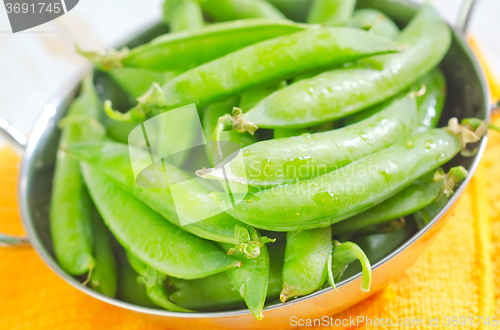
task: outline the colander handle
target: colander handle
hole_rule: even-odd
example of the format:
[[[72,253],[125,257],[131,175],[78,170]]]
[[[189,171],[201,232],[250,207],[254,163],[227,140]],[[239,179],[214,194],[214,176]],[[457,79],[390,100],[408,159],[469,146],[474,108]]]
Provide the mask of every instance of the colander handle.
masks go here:
[[[25,135],[12,125],[6,120],[4,118],[0,117],[0,131],[4,132],[6,136],[10,138],[19,146],[24,149],[26,146],[28,141]]]
[[[0,131],[10,138],[19,146],[24,149],[27,144],[27,138],[18,129],[13,126],[6,120],[0,117]],[[17,246],[29,246],[29,239],[26,237],[8,235],[0,233],[0,246],[10,247]]]
[[[476,0],[464,0],[458,15],[457,20],[455,27],[456,30],[463,35],[465,35],[468,29],[470,21],[470,18],[473,12],[474,8],[478,1]],[[496,102],[498,103],[491,104],[491,110],[494,111],[500,108],[500,101]]]
[[[456,24],[455,29],[465,36],[466,31],[467,32],[470,21],[470,18],[476,4],[477,4],[477,0],[464,0],[458,15]]]

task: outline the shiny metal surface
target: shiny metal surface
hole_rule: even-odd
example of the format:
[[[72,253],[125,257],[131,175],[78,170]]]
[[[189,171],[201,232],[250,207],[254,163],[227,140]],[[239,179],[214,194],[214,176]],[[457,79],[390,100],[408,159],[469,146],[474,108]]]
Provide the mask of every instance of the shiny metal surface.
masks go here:
[[[0,132],[2,132],[20,147],[24,149],[28,143],[28,139],[24,135],[23,133],[18,130],[6,120],[0,116]],[[30,244],[28,237],[24,237],[18,236],[8,235],[0,233],[0,247],[18,247],[29,246]]]
[[[206,313],[180,313],[135,306],[100,294],[86,287],[63,271],[55,260],[52,249],[48,220],[51,184],[59,132],[55,124],[61,118],[77,91],[82,74],[64,88],[45,108],[34,128],[25,153],[21,171],[19,197],[23,222],[33,246],[44,261],[62,278],[74,287],[95,298],[163,324],[169,328],[196,329],[208,329],[212,328],[225,329],[282,329],[291,328],[290,317],[305,318],[319,318],[337,313],[365,299],[382,288],[409,267],[429,244],[444,223],[442,217],[458,198],[465,188],[477,166],[486,146],[486,137],[481,140],[477,156],[470,158],[456,157],[449,166],[460,164],[469,170],[469,175],[443,210],[422,230],[400,247],[382,260],[373,265],[372,291],[366,294],[360,290],[361,279],[360,273],[338,284],[338,292],[330,288],[324,289],[310,295],[282,304],[277,304],[267,307],[263,313],[265,317],[262,321],[255,320],[248,310]],[[453,43],[441,66],[448,81],[448,94],[442,124],[446,124],[446,120],[453,116],[460,118],[473,117],[490,120],[489,90],[477,61],[471,50],[460,34],[454,32]],[[360,6],[372,6],[385,12],[401,25],[407,22],[416,11],[417,6],[409,2],[393,0],[358,0]]]

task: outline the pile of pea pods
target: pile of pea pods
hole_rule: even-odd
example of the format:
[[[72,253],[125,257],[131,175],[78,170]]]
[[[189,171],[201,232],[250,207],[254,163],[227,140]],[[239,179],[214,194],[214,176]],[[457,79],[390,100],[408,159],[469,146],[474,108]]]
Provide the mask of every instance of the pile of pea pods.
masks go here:
[[[299,2],[274,0],[167,0],[164,6],[164,33],[132,47],[102,52],[77,50],[96,65],[97,73],[84,79],[80,92],[59,124],[62,132],[53,183],[50,220],[54,252],[62,268],[102,294],[135,304],[179,312],[222,311],[246,307],[259,320],[266,305],[284,302],[339,283],[342,279],[362,271],[361,291],[370,290],[371,265],[391,253],[430,221],[441,209],[467,174],[463,167],[453,167],[446,173],[440,168],[460,153],[467,154],[466,144],[479,141],[489,125],[477,119],[450,120],[447,127],[436,129],[445,103],[446,80],[438,66],[451,45],[450,29],[431,5],[424,5],[402,31],[388,16],[374,9],[355,9],[356,0],[313,0],[305,22],[290,21],[300,10]],[[126,135],[142,122],[157,115],[190,104],[196,104],[205,135],[212,161],[226,157],[219,141],[230,141],[240,146],[239,156],[219,165],[193,169],[191,174],[180,169],[190,157],[162,164],[170,175],[182,179],[194,174],[205,180],[189,180],[184,217],[195,217],[200,214],[216,214],[182,226],[170,188],[148,188],[137,184],[131,164]],[[249,191],[238,204],[234,202],[225,182],[247,186]],[[158,134],[156,144],[169,149],[168,134]],[[197,138],[194,134],[184,142],[188,146]],[[179,125],[179,130],[190,132],[189,126]]]

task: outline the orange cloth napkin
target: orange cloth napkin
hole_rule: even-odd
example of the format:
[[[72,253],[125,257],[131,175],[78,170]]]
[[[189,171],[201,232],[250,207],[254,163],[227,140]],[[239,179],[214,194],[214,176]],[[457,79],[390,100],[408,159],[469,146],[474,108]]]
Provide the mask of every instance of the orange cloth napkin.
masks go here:
[[[439,317],[440,325],[432,329],[451,329],[457,327],[445,326],[445,316],[449,316],[452,324],[452,317],[465,317],[486,316],[500,315],[500,214],[500,135],[493,131],[489,137],[487,150],[475,175],[468,187],[454,207],[447,214],[448,220],[430,247],[404,275],[377,294],[334,317],[340,319],[361,316],[372,319],[424,319]],[[0,329],[67,329],[120,330],[133,329],[156,330],[169,328],[148,321],[147,319],[101,302],[82,293],[67,284],[49,269],[32,248],[0,248]],[[17,205],[17,181],[20,159],[10,147],[0,148],[0,233],[23,234]],[[500,89],[495,80],[491,84],[494,99],[500,98]],[[479,327],[467,325],[459,328],[466,329],[489,328],[483,323]],[[403,329],[420,329],[418,325],[397,327]],[[500,126],[500,116],[496,116],[492,121]],[[390,327],[373,325],[377,329]]]

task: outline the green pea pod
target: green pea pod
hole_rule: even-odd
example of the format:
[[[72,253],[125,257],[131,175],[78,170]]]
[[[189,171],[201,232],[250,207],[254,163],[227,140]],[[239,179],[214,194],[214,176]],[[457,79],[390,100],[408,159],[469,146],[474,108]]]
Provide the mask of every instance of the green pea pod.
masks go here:
[[[94,169],[112,179],[124,189],[138,198],[175,225],[180,226],[179,220],[173,199],[168,189],[154,188],[146,188],[139,186],[136,182],[130,162],[129,147],[123,144],[106,141],[108,142],[85,144],[75,144],[67,148],[68,153],[89,165]],[[238,243],[234,235],[235,225],[246,226],[223,212],[214,216],[209,217],[204,220],[191,223],[182,227],[182,229],[199,237],[219,242]],[[219,208],[207,195],[212,191],[197,182],[191,181],[191,195],[184,209],[191,211],[195,220],[201,214],[212,213]],[[191,178],[177,167],[164,163],[170,174],[175,173],[178,182]],[[137,149],[133,152],[137,159],[142,158],[148,165],[149,155]]]
[[[94,52],[87,52],[79,51],[99,68],[106,71],[124,67],[133,67],[162,72],[168,71],[181,72],[218,58],[239,49],[258,42],[269,39],[303,30],[309,27],[305,25],[283,20],[254,19],[209,25],[201,29],[162,35],[145,44],[131,50],[125,49],[118,51],[112,50],[105,54]]]
[[[121,89],[134,98],[140,97],[142,95],[147,92],[153,83],[163,84],[175,77],[176,73],[171,71],[163,72],[158,72],[137,68],[130,68],[127,67],[123,68],[112,69],[109,73],[113,80],[118,84]]]
[[[417,126],[417,131],[423,131],[428,129],[437,127],[444,105],[446,94],[446,82],[444,77],[439,68],[435,68],[430,72],[416,82],[411,89],[413,94],[416,98],[418,113]],[[372,107],[372,108],[356,113],[343,119],[344,125],[351,125],[372,116],[381,109],[377,107]]]
[[[371,283],[371,266],[368,258],[360,247],[354,243],[348,242],[341,243],[335,240],[333,242],[333,250],[329,258],[330,267],[328,267],[328,281],[333,288],[336,288],[335,283],[339,281],[347,267],[356,260],[359,260],[362,266],[363,273],[362,278],[361,290],[365,292],[369,292]]]
[[[229,113],[237,102],[236,97],[223,102],[213,104],[205,108],[203,112],[203,118],[202,123],[203,129],[207,143],[206,148],[207,155],[211,160],[212,154],[210,150],[212,138],[212,133],[216,126],[219,117]],[[256,137],[248,133],[244,134],[240,134],[236,132],[224,132],[221,136],[221,140],[236,143],[242,148],[257,142]]]
[[[262,312],[266,298],[270,271],[269,266],[269,257],[267,249],[264,244],[260,249],[260,254],[257,258],[249,259],[244,255],[240,253],[232,254],[237,258],[244,263],[241,267],[228,270],[227,273],[231,281],[242,297],[254,317],[259,320],[263,318]],[[230,244],[224,243],[219,243],[225,252],[233,247]]]
[[[245,303],[237,288],[235,288],[226,272],[224,272],[203,278],[194,280],[185,280],[174,278],[170,278],[169,284],[176,290],[170,295],[170,299],[176,304],[192,310],[201,311],[206,311],[223,310],[239,308],[245,308]]]
[[[332,122],[328,122],[317,125],[312,127],[300,129],[292,130],[294,129],[275,129],[273,135],[274,133],[274,139],[292,137],[303,135],[309,136],[309,135],[322,132],[329,131],[337,127],[337,123],[333,121]]]
[[[294,232],[288,232],[283,270],[283,287],[280,296],[281,301],[284,302],[288,299],[299,296],[303,296],[316,291],[322,287],[327,277],[327,261],[332,249],[332,238],[330,227],[329,227]]]
[[[263,100],[253,109],[243,114],[236,114],[230,121],[226,119],[224,125],[226,129],[233,127],[240,131],[254,131],[258,128],[302,128],[341,118],[360,111],[389,98],[407,89],[418,79],[435,67],[442,59],[449,48],[451,40],[451,34],[449,28],[432,6],[425,4],[396,40],[400,43],[406,45],[407,49],[399,54],[389,54],[362,60],[351,66],[326,72],[312,78],[302,80],[272,94]]]
[[[344,25],[351,17],[353,13],[354,8],[356,4],[356,0],[314,0],[308,16],[306,21],[311,24],[323,24],[331,26]]]
[[[127,113],[122,113],[113,111],[109,102],[105,106],[107,114],[112,118],[123,121],[135,121],[144,120],[149,113],[157,114],[184,105],[193,103],[202,106],[233,96],[251,88],[292,78],[302,73],[327,66],[349,62],[365,57],[377,54],[393,53],[402,50],[401,46],[393,42],[360,30],[345,28],[315,28],[261,42],[241,49],[183,73],[166,84],[161,88],[157,85],[149,92],[139,99],[139,104]],[[238,126],[238,116],[235,118],[229,117],[220,123],[221,128],[228,129]],[[245,126],[245,130],[253,132],[250,126]]]
[[[169,30],[174,33],[176,32],[194,30],[202,28],[204,25],[203,13],[200,5],[195,0],[166,0],[163,7],[164,11],[164,22],[169,25]]]
[[[98,121],[101,110],[99,99],[94,89],[93,78],[90,74],[84,79],[80,94],[70,106],[67,114],[61,122],[62,130],[53,181],[53,186],[50,211],[50,229],[55,254],[60,264],[64,270],[73,275],[81,275],[86,273],[96,265],[92,252],[90,200],[82,178],[78,160],[68,156],[63,149],[70,144],[79,141],[97,140],[103,137],[104,131]]]
[[[133,269],[140,275],[137,279],[137,281],[145,286],[147,294],[151,301],[160,306],[170,311],[181,312],[193,312],[190,310],[179,306],[169,300],[165,284],[167,277],[168,276],[153,269],[138,259],[131,253],[127,251],[127,257]]]
[[[227,272],[226,272],[199,279],[193,280],[185,280],[174,278],[170,278],[170,285],[174,288],[174,292],[170,296],[171,300],[181,306],[198,311],[221,310],[232,308],[240,308],[245,306],[244,301],[237,288],[232,284]],[[279,296],[282,285],[282,272],[284,260],[285,244],[269,245],[269,257],[270,261],[268,286],[267,291],[267,301],[275,299]]]
[[[334,235],[340,235],[348,232],[352,232],[366,227],[376,225],[407,216],[437,201],[445,195],[448,197],[452,195],[455,185],[464,180],[468,172],[463,167],[459,166],[451,169],[449,173],[444,175],[442,170],[427,175],[422,179],[415,182],[401,192],[368,210],[353,217],[332,225],[332,231]]]
[[[123,258],[119,258],[119,268],[118,289],[117,298],[123,301],[136,305],[147,307],[156,307],[157,305],[152,302],[148,296],[145,289],[143,285],[138,283],[137,279],[139,275],[131,266],[124,256]]]
[[[354,125],[331,131],[281,139],[262,141],[247,147],[242,150],[243,157],[235,158],[224,166],[227,178],[232,181],[253,186],[264,187],[286,184],[300,180],[307,180],[343,167],[365,156],[389,146],[411,134],[415,127],[417,116],[416,103],[413,97],[409,95],[396,98],[377,107],[376,114],[369,118]],[[221,169],[198,172],[200,176],[210,179],[224,179]]]
[[[271,300],[279,297],[282,289],[282,284],[283,282],[282,277],[285,255],[286,244],[273,244],[268,246],[268,250],[270,262],[270,271],[267,295],[267,300]]]
[[[91,210],[92,214],[92,223],[93,247],[95,262],[95,266],[91,273],[90,284],[94,290],[110,297],[116,297],[118,277],[117,271],[117,265],[111,243],[111,239],[109,231],[104,224],[102,219],[93,205],[92,206]]]
[[[252,18],[285,19],[285,16],[277,9],[273,5],[262,0],[197,0],[200,4],[205,12],[218,21],[228,21]]]
[[[188,279],[200,278],[230,269],[241,265],[241,262],[234,258],[226,255],[211,243],[196,237],[171,224],[145,204],[126,191],[121,188],[112,180],[88,165],[82,164],[84,178],[96,206],[108,227],[120,243],[129,251],[142,261],[154,269],[168,275]]]
[[[279,89],[287,86],[286,80],[279,83],[261,87],[261,86],[253,88],[247,90],[242,93],[240,98],[239,107],[242,111],[246,111],[251,109],[263,99]]]
[[[346,26],[356,28],[367,30],[375,34],[386,38],[392,40],[396,40],[399,35],[400,30],[396,24],[388,17],[383,13],[377,10],[376,9],[364,9],[356,10],[350,19],[347,21]]]
[[[221,208],[234,217],[256,228],[277,231],[290,231],[324,227],[356,215],[393,196],[407,187],[418,178],[449,161],[462,150],[461,139],[448,128],[446,129],[434,129],[405,138],[400,142],[367,156],[340,169],[309,180],[269,189],[258,192],[233,207],[227,194],[219,193],[211,193],[212,197]]]
[[[446,96],[446,81],[442,71],[438,68],[436,68],[420,79],[414,88],[417,92],[419,88],[423,88],[424,93],[416,98],[419,112],[418,126],[424,129],[437,127],[443,110]]]

